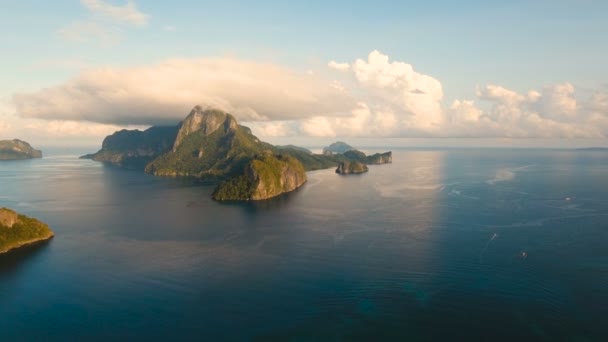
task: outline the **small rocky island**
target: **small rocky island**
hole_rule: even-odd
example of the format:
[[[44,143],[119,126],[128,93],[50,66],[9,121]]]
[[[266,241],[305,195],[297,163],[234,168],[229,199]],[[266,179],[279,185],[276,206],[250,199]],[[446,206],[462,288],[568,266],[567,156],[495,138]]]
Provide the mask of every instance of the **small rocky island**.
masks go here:
[[[38,158],[42,158],[42,152],[33,148],[30,144],[24,141],[17,139],[11,140],[0,140],[0,160],[20,160]]]
[[[380,153],[368,156],[357,150],[347,150],[343,153],[321,154],[314,154],[309,150],[292,145],[276,146],[259,140],[248,127],[240,125],[232,115],[223,111],[209,107],[195,106],[188,116],[177,126],[154,126],[144,131],[134,130],[121,130],[105,138],[100,151],[80,157],[127,168],[138,169],[157,176],[180,177],[191,177],[218,184],[213,194],[214,199],[220,201],[243,201],[268,199],[296,189],[306,182],[306,171],[331,168],[344,161],[368,164],[377,164],[390,163],[392,159],[392,152]]]
[[[364,173],[369,171],[367,165],[357,161],[352,162],[348,161],[342,161],[344,162],[340,162],[336,170],[336,173],[345,175],[350,174],[359,174]]]
[[[12,210],[5,208],[0,208],[0,254],[6,253],[14,249],[27,245],[48,240],[52,238],[54,234],[46,224],[37,220],[18,213]]]

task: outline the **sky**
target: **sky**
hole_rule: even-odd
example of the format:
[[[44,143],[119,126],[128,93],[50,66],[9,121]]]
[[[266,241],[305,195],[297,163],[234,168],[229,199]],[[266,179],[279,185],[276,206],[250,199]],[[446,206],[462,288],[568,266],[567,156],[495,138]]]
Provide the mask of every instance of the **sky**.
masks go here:
[[[12,1],[0,0],[0,139],[20,138],[41,146],[98,146],[106,135],[123,128],[144,129],[151,125],[176,125],[197,104],[227,110],[265,141],[316,146],[340,139],[372,146],[523,146],[562,147],[608,146],[608,5],[606,1],[579,0],[473,1],[194,1],[54,0],[52,5],[31,0]]]

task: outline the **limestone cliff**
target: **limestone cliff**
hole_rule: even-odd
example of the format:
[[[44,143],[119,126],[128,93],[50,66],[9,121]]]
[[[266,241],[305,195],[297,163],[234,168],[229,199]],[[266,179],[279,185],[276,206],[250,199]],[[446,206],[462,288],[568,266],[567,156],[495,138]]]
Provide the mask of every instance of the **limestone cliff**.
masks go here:
[[[42,152],[33,148],[30,144],[24,141],[17,139],[11,140],[0,140],[0,160],[19,160],[37,158],[42,158]]]
[[[248,128],[238,125],[235,118],[231,115],[217,110],[211,110],[199,111],[197,106],[182,124],[172,150],[161,155],[146,166],[145,172],[160,176],[182,176],[215,179],[219,179],[240,173],[247,162],[257,153],[261,152],[267,144],[260,142],[251,132]]]
[[[366,157],[368,166],[369,165],[376,165],[383,164],[392,163],[392,151],[388,151],[390,152],[381,153],[377,153]]]
[[[354,161],[355,162],[345,161],[341,161],[336,169],[336,173],[341,174],[358,174],[368,172],[368,166],[360,162]]]
[[[196,105],[193,109],[181,124],[173,148],[173,152],[176,152],[179,147],[182,143],[186,136],[196,132],[197,133],[204,136],[209,136],[223,125],[226,127],[225,123],[229,115],[231,119],[229,122],[228,128],[236,128],[236,120],[228,114],[219,110],[209,108],[205,109],[201,106]]]
[[[226,181],[219,186],[213,194],[213,198],[217,200],[262,200],[272,198],[287,192],[291,192],[304,184],[307,180],[304,168],[298,160],[292,157],[285,155],[274,155],[268,152],[261,156],[258,156],[247,165],[243,175]]]

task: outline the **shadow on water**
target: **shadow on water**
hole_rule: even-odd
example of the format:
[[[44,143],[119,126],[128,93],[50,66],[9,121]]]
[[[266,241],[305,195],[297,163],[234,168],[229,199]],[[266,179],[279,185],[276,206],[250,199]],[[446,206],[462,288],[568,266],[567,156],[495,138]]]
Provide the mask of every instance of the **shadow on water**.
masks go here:
[[[267,212],[272,212],[287,208],[296,198],[300,196],[302,187],[292,191],[269,199],[256,201],[233,201],[217,202],[222,205],[230,207],[241,208],[246,215],[253,216]]]
[[[10,277],[25,266],[23,265],[31,262],[41,255],[48,246],[52,240],[52,239],[29,245],[16,249],[4,254],[0,254],[0,281],[5,277]]]

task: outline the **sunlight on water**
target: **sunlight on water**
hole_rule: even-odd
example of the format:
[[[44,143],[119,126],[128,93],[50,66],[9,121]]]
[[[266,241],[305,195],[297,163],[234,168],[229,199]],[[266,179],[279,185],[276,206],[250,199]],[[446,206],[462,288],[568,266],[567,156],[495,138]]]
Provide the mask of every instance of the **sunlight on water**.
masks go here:
[[[51,242],[0,258],[0,329],[8,340],[65,340],[66,332],[76,339],[109,339],[118,334],[128,339],[251,340],[322,339],[330,335],[346,339],[390,340],[429,339],[449,340],[467,336],[525,339],[593,339],[607,334],[606,328],[597,321],[608,314],[603,304],[608,301],[608,236],[607,159],[575,152],[454,150],[450,151],[396,151],[393,165],[372,166],[367,174],[343,177],[332,169],[309,172],[307,184],[296,192],[266,202],[222,205],[209,199],[214,188],[117,169],[69,155],[57,155],[33,161],[0,164],[0,206],[8,206],[49,223],[57,234]]]

